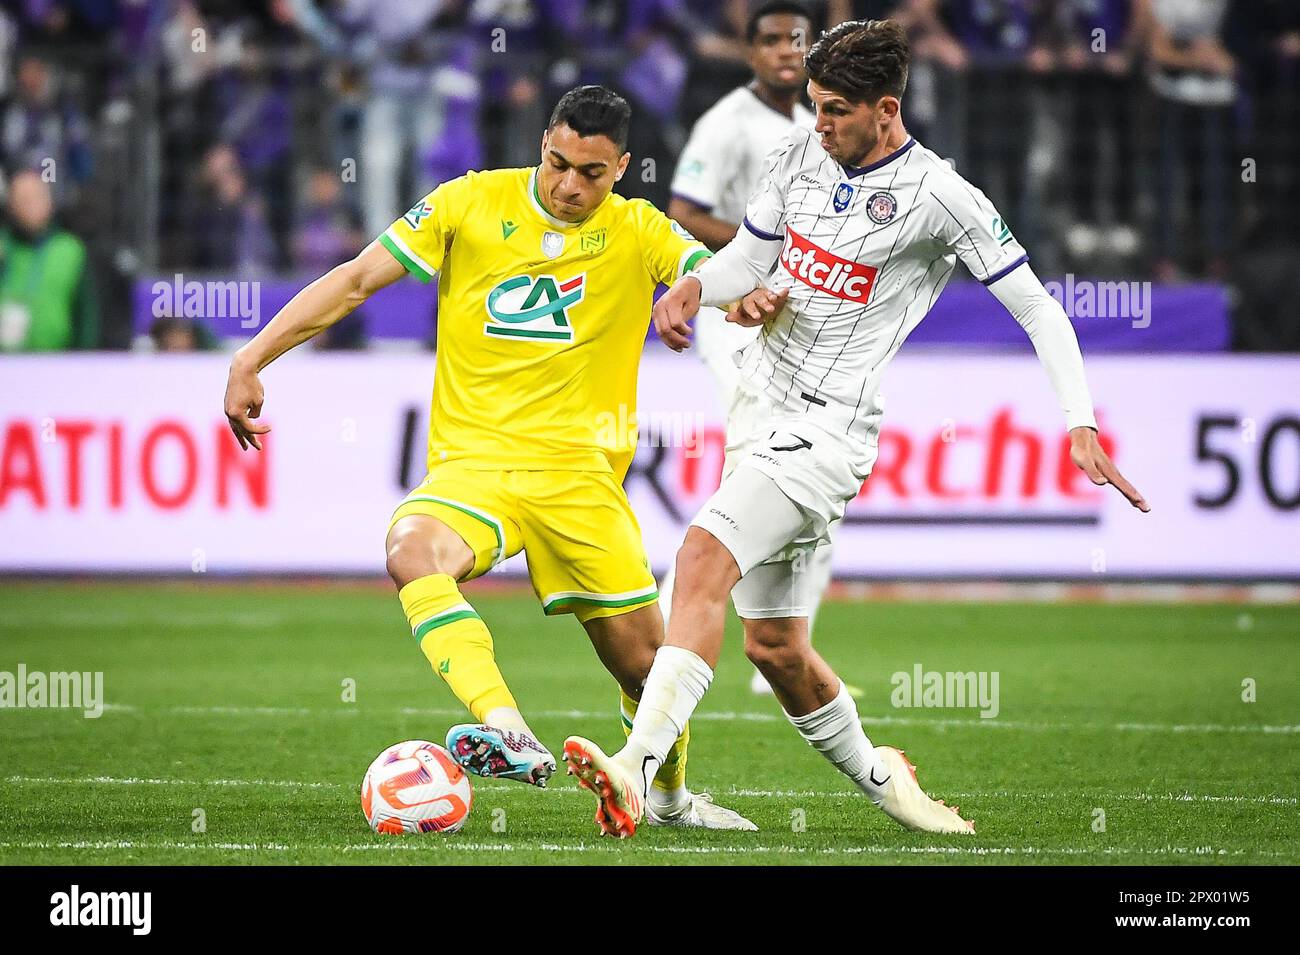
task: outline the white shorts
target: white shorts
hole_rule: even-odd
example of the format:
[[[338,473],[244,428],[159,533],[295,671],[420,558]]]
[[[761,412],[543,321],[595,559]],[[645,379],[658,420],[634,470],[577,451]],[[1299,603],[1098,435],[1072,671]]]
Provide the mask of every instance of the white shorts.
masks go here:
[[[719,540],[734,557],[743,577],[731,593],[738,615],[746,619],[772,617],[806,617],[817,600],[818,575],[812,573],[814,549],[830,546],[831,533],[843,516],[845,505],[858,493],[865,475],[854,465],[844,444],[807,422],[784,414],[770,414],[762,397],[740,389],[733,398],[727,424],[728,444],[722,484],[692,522]],[[866,468],[874,461],[874,446]]]
[[[770,477],[784,495],[803,509],[811,517],[810,529],[797,543],[808,544],[829,540],[830,528],[842,519],[845,507],[858,493],[875,460],[876,452],[874,437],[865,460],[839,436],[829,434],[807,419],[770,406],[765,398],[739,388],[732,397],[727,420],[727,445],[722,480],[739,467],[748,466]]]
[[[807,617],[817,598],[817,575],[812,573],[814,548],[830,545],[814,538],[815,518],[782,492],[770,476],[743,464],[724,478],[722,484],[691,523],[709,532],[731,553],[743,575],[731,593],[736,610],[741,619],[776,617]]]

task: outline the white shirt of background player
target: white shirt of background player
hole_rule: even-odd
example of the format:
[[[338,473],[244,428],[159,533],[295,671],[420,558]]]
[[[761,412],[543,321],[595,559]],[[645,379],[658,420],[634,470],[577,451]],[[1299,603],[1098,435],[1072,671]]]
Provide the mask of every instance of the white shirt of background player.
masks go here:
[[[698,119],[679,159],[671,186],[672,195],[729,224],[739,227],[744,219],[747,202],[764,172],[764,161],[774,145],[782,140],[793,126],[811,129],[816,119],[810,110],[797,102],[788,117],[762,100],[750,87],[739,87],[720,99]],[[758,330],[718,320],[697,322],[693,347],[721,387],[724,408],[728,405],[738,381],[736,355],[757,337]]]

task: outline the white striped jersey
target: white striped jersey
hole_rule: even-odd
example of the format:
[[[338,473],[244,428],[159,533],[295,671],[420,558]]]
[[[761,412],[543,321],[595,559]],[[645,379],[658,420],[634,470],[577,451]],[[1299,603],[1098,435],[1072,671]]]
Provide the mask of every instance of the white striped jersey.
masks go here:
[[[765,175],[749,201],[743,225],[759,238],[782,243],[777,266],[766,284],[773,289],[791,289],[785,309],[742,354],[741,385],[764,396],[775,414],[794,414],[860,447],[863,441],[874,447],[881,410],[878,389],[886,364],[937,299],[960,258],[977,280],[991,284],[1027,260],[1026,254],[988,198],[933,152],[911,139],[884,159],[863,168],[841,166],[823,150],[815,133],[795,128],[767,158]]]

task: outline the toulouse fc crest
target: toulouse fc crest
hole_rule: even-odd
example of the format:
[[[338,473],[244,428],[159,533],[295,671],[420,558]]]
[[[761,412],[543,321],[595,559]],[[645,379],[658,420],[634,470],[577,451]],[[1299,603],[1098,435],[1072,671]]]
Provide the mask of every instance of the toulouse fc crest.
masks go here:
[[[867,212],[870,219],[874,222],[882,225],[892,221],[897,211],[897,201],[891,193],[886,191],[881,191],[870,196],[867,206]]]
[[[841,182],[837,187],[833,196],[833,208],[837,213],[842,212],[847,208],[852,198],[854,190],[853,186],[845,182]]]

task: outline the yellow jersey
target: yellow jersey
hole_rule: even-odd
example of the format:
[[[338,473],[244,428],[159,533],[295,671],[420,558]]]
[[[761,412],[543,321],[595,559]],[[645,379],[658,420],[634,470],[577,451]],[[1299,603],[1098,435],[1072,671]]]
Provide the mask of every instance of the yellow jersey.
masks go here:
[[[611,194],[582,222],[568,223],[549,215],[539,198],[536,167],[473,172],[437,187],[386,230],[378,240],[415,276],[425,283],[439,275],[437,348],[428,451],[429,469],[446,460],[483,470],[575,470],[613,472],[621,481],[635,453],[637,375],[655,286],[672,282],[710,255],[701,243],[649,203]]]

